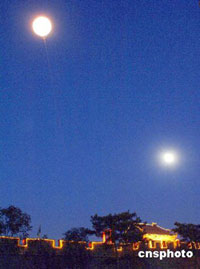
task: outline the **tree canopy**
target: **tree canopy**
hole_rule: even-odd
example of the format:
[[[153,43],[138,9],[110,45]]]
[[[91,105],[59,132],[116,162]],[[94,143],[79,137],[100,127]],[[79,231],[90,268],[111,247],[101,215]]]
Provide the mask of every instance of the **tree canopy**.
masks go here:
[[[175,224],[173,224],[177,227],[173,229],[173,231],[178,233],[182,238],[184,241],[193,242],[199,242],[200,240],[200,225],[190,224],[175,222]]]
[[[71,240],[76,242],[79,241],[84,241],[88,242],[89,240],[88,235],[94,235],[98,237],[102,237],[103,233],[107,230],[109,230],[109,234],[106,238],[107,240],[106,242],[112,241],[114,244],[139,242],[138,241],[142,240],[142,233],[140,227],[139,229],[139,224],[141,220],[136,213],[130,213],[129,210],[121,213],[115,214],[109,214],[104,216],[100,216],[96,214],[93,216],[91,216],[92,229],[82,227],[78,228],[73,228],[64,233],[64,240]]]
[[[84,241],[88,242],[89,241],[88,234],[90,234],[89,229],[82,227],[78,227],[80,228],[73,228],[69,230],[63,234],[65,240],[78,242],[79,241]]]
[[[121,213],[115,214],[109,214],[105,216],[99,216],[96,214],[93,216],[91,216],[91,220],[94,234],[98,237],[102,236],[102,235],[104,231],[109,229],[111,231],[110,235],[111,236],[107,238],[107,241],[111,239],[113,243],[131,243],[136,242],[142,240],[142,233],[140,229],[138,228],[141,221],[141,220],[137,215],[134,211],[134,213],[130,213],[129,211],[126,211]]]
[[[23,213],[21,209],[12,205],[7,208],[0,208],[0,234],[7,236],[14,236],[27,237],[28,235],[28,233],[32,228],[30,224],[31,222],[31,218],[28,214],[24,213]]]

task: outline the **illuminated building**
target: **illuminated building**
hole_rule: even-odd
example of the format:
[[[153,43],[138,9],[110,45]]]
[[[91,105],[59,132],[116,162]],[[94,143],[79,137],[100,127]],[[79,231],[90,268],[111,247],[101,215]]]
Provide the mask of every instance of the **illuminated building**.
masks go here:
[[[168,248],[169,245],[173,245],[175,247],[180,244],[179,239],[177,239],[177,234],[175,234],[172,230],[168,229],[166,229],[157,225],[157,223],[147,224],[143,223],[139,225],[139,229],[143,232],[143,238],[148,244],[149,248],[158,248],[156,247],[163,248]]]
[[[175,248],[180,245],[180,242],[176,235],[172,230],[168,229],[166,229],[157,225],[158,224],[153,222],[152,224],[142,223],[138,224],[138,228],[143,234],[143,238],[146,243],[147,247],[151,249],[156,248],[160,248],[162,249],[167,248],[170,246],[174,248]],[[103,243],[112,244],[111,235],[112,230],[108,229],[104,231],[102,241]],[[134,249],[138,249],[137,245]],[[138,244],[139,243],[135,244],[138,245]]]

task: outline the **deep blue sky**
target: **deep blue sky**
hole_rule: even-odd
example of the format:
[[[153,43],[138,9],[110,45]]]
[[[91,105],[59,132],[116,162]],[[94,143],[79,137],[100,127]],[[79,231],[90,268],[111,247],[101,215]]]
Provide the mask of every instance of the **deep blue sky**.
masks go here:
[[[6,207],[12,203],[31,215],[34,228],[31,235],[35,237],[39,225],[42,224],[42,233],[46,233],[52,238],[60,238],[69,227],[90,226],[90,216],[96,213],[100,215],[128,210],[135,211],[144,221],[155,222],[167,228],[173,227],[174,221],[200,223],[200,180],[199,174],[200,166],[200,45],[200,9],[196,0],[83,0],[22,1],[12,0],[2,0],[0,4],[0,165],[0,206]],[[31,22],[34,16],[42,13],[48,15],[54,22],[53,34],[47,40],[47,50],[50,63],[49,69],[43,41],[32,33]],[[179,165],[173,169],[167,169],[161,166],[155,158],[162,148],[172,148],[178,151],[181,157]]]

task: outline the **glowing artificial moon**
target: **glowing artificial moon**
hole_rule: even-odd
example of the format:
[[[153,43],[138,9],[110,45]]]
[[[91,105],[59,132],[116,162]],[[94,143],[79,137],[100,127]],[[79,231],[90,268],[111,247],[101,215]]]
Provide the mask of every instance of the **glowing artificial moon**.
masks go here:
[[[51,32],[52,28],[52,24],[51,22],[47,17],[43,16],[40,16],[35,19],[34,20],[32,24],[33,32],[34,30],[35,34],[39,35],[41,37],[45,37]]]
[[[177,163],[178,159],[178,157],[176,153],[171,151],[165,151],[167,152],[163,152],[161,155],[161,160],[164,165],[169,165],[167,166],[174,165]]]
[[[174,163],[175,159],[175,155],[174,154],[170,152],[167,152],[163,154],[163,161],[168,164]]]

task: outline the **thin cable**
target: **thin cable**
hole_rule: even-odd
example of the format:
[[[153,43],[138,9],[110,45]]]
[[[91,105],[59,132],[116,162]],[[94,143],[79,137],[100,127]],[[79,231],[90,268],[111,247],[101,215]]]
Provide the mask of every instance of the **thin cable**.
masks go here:
[[[56,90],[56,86],[54,82],[53,70],[52,69],[50,61],[48,52],[47,43],[45,38],[43,38],[43,40],[45,51],[47,61],[48,69],[50,80],[50,89],[52,90],[53,96],[54,110],[55,108],[56,123],[58,134],[62,135],[61,136],[61,139],[64,145],[66,146],[66,142],[64,138],[63,125],[62,127],[61,114],[60,107],[58,102],[58,98]]]
[[[50,75],[52,73],[51,70],[50,62],[48,54],[47,47],[46,39],[44,38],[43,37],[43,41],[45,49],[47,61],[48,66],[49,70]]]

